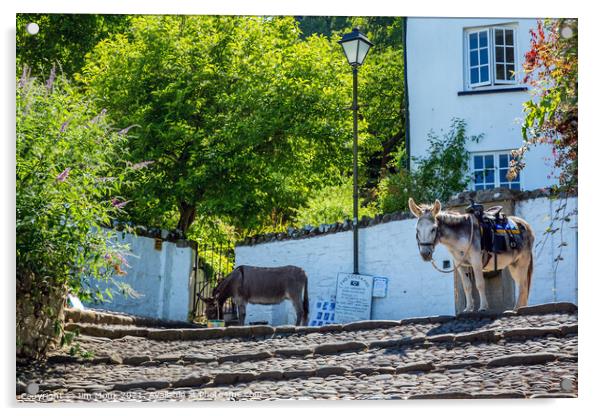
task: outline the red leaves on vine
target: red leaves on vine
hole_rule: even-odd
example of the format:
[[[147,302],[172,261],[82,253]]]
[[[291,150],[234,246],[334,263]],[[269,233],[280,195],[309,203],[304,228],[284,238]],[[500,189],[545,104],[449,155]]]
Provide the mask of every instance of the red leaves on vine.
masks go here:
[[[573,19],[557,19],[559,20],[538,21],[537,28],[531,31],[530,49],[525,55],[523,67],[525,73],[524,82],[532,86],[535,98],[525,104],[526,114],[523,130],[525,144],[519,153],[519,160],[530,145],[545,143],[552,145],[554,166],[560,169],[559,180],[561,187],[568,191],[576,191],[577,181],[577,150],[578,124],[577,79],[578,60],[577,55],[577,21]],[[522,166],[518,165],[515,170],[520,171]]]

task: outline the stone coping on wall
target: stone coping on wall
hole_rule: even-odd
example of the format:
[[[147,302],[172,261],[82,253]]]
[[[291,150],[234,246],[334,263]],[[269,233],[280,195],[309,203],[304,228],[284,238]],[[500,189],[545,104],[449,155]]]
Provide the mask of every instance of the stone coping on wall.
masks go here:
[[[259,234],[237,242],[235,246],[251,246],[260,244],[286,240],[295,240],[309,238],[353,230],[352,229],[352,222],[349,218],[343,221],[331,224],[322,224],[318,226],[309,225],[299,228],[290,227],[286,232]],[[485,203],[511,200],[516,201],[547,197],[551,197],[553,194],[552,188],[545,188],[528,191],[521,191],[504,188],[496,188],[478,191],[467,191],[459,193],[451,197],[443,207],[453,207],[469,205],[471,198],[480,203]],[[394,213],[380,214],[373,217],[363,216],[358,222],[359,228],[365,228],[384,223],[409,219],[413,218],[412,213],[405,211],[399,211]]]
[[[144,237],[161,240],[167,242],[175,243],[179,247],[190,247],[194,248],[197,243],[194,241],[186,239],[182,231],[178,229],[172,230],[168,230],[159,228],[128,224],[117,221],[113,221],[112,230],[119,233],[126,232],[138,237]],[[127,230],[128,226],[131,230],[131,232]]]

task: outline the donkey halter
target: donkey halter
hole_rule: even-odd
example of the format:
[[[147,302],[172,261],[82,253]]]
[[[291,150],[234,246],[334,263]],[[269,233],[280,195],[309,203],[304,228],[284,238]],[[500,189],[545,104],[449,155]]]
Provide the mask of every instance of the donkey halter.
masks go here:
[[[434,247],[437,243],[439,239],[440,234],[439,227],[437,227],[436,235],[435,236],[431,243],[417,241],[417,243],[419,247],[422,246],[430,247],[428,246]],[[418,240],[418,234],[416,237],[417,237]]]

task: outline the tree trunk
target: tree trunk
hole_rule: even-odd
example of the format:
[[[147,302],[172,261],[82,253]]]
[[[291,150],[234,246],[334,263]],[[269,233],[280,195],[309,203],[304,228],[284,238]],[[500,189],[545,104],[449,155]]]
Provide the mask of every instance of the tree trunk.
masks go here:
[[[180,202],[179,206],[179,210],[180,216],[178,223],[177,228],[182,231],[185,236],[190,227],[194,221],[196,214],[196,206],[189,204],[186,202]]]
[[[53,287],[52,282],[45,279],[39,279],[32,273],[25,273],[17,276],[16,297],[16,353],[18,357],[38,359],[44,357],[50,349],[55,348],[60,340],[64,323],[64,309],[67,292],[67,287],[63,284]]]

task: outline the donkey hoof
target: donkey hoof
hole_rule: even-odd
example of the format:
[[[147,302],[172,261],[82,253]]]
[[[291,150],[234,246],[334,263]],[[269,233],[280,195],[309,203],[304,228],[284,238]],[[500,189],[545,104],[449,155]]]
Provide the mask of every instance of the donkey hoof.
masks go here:
[[[482,307],[478,309],[478,312],[486,312],[488,311],[488,307]]]
[[[471,313],[475,311],[474,307],[467,307],[461,312],[464,313]]]

